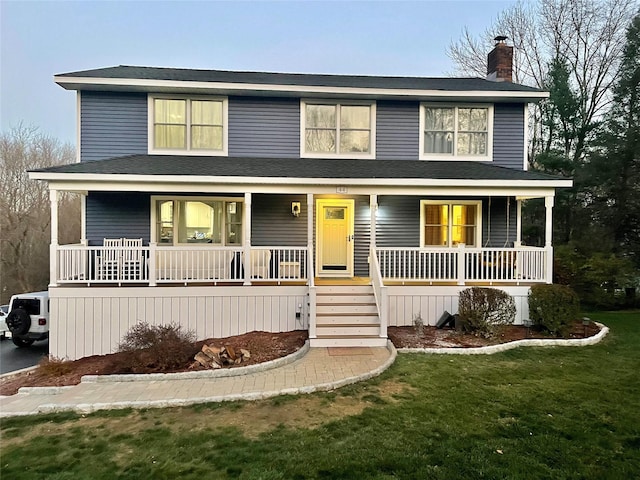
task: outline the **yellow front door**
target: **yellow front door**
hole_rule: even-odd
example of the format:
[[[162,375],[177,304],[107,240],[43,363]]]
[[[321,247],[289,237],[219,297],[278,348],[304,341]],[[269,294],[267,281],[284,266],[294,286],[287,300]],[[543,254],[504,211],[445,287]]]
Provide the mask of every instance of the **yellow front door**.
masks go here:
[[[320,276],[353,276],[353,219],[354,201],[347,199],[318,199],[316,213],[317,217],[317,271]]]

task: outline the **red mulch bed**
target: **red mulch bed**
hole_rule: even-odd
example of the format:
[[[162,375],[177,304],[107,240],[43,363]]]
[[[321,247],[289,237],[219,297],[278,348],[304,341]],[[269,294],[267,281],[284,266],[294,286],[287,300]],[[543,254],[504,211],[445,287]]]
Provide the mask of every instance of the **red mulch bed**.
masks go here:
[[[22,386],[62,386],[78,384],[84,375],[108,375],[128,372],[122,370],[123,360],[128,353],[116,353],[105,355],[85,357],[74,361],[51,365],[47,368],[39,368],[33,371],[6,378],[0,380],[0,395],[14,395]],[[520,326],[509,326],[504,328],[502,333],[497,338],[487,339],[460,332],[450,328],[440,329],[433,327],[424,327],[422,336],[419,336],[414,327],[388,327],[388,336],[397,348],[423,348],[446,347],[458,348],[483,346],[529,338],[552,338],[537,331]],[[237,350],[241,348],[251,351],[251,358],[246,362],[226,368],[234,368],[261,363],[286,356],[300,349],[308,336],[307,330],[281,333],[253,332],[238,336],[219,339],[210,339],[196,343],[199,350],[204,343],[215,347],[230,346]],[[583,338],[592,336],[598,333],[600,328],[592,322],[585,328],[581,321],[575,321],[568,338]],[[188,362],[183,368],[171,371],[176,372],[197,370],[204,368],[193,367],[192,362]],[[150,369],[136,373],[158,373],[157,369]]]
[[[103,375],[127,373],[121,369],[129,353],[115,353],[113,354],[90,356],[62,364],[55,363],[29,372],[6,378],[0,379],[0,395],[14,395],[22,386],[63,386],[79,384],[83,375]],[[308,331],[294,331],[282,333],[252,332],[242,335],[220,339],[210,339],[197,342],[196,346],[199,350],[204,343],[214,347],[231,346],[237,351],[244,348],[250,352],[251,358],[239,365],[235,365],[223,368],[236,368],[265,362],[286,356],[295,352],[303,346],[308,336]],[[189,361],[182,369],[171,370],[177,372],[199,370],[205,370],[199,366],[193,367],[193,361]],[[149,368],[145,370],[139,370],[135,373],[158,373],[157,369]]]
[[[437,329],[433,327],[424,327],[422,336],[419,336],[413,325],[404,327],[388,327],[388,336],[397,348],[436,348],[449,347],[453,348],[478,347],[532,338],[543,339],[555,338],[533,328],[528,329],[523,326],[505,326],[500,335],[495,338],[489,339],[458,331],[452,328]],[[601,329],[593,322],[586,326],[580,321],[575,321],[570,330],[569,335],[563,338],[576,339],[590,337],[596,335]]]

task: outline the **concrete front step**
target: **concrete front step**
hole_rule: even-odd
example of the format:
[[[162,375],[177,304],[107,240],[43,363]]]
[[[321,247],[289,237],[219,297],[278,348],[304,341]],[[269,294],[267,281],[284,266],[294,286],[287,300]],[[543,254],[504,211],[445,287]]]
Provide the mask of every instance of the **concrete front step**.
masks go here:
[[[317,287],[316,322],[316,338],[310,338],[310,345],[321,347],[339,346],[346,347],[369,346],[386,346],[386,338],[380,338],[380,323],[372,285],[332,285],[330,286],[321,286]]]
[[[310,338],[310,347],[314,348],[315,347],[383,347],[387,345],[387,339],[378,337],[325,337],[321,338]]]
[[[316,291],[317,295],[336,294],[343,295],[354,294],[358,295],[363,294],[371,294],[373,291],[371,285],[321,285],[316,286]]]
[[[372,324],[354,325],[350,324],[344,325],[320,325],[319,323],[316,327],[316,333],[317,337],[338,336],[378,336],[380,332],[380,328],[378,324]]]
[[[352,304],[338,303],[317,303],[317,315],[323,315],[328,314],[345,315],[360,314],[377,315],[377,306],[375,304],[350,303]]]
[[[374,324],[379,325],[379,318],[377,314],[346,315],[323,314],[316,316],[316,325],[359,325]]]
[[[375,304],[375,298],[373,293],[365,293],[357,294],[347,293],[345,294],[328,293],[324,294],[317,294],[317,302],[323,304],[331,304],[335,303],[344,304]]]

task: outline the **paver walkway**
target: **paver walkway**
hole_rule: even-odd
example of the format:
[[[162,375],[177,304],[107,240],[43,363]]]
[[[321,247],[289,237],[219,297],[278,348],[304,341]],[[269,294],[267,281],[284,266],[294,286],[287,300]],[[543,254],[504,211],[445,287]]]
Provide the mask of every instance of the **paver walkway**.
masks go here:
[[[24,388],[16,395],[0,397],[0,417],[5,417],[64,411],[86,413],[101,409],[182,406],[200,403],[239,400],[253,400],[286,394],[295,394],[329,390],[378,375],[392,364],[395,358],[395,348],[310,348],[305,355],[289,364],[264,371],[225,377],[190,378],[173,375],[171,379],[158,379],[154,376],[134,381],[103,381],[109,379],[100,377],[95,381],[67,387],[44,387]]]

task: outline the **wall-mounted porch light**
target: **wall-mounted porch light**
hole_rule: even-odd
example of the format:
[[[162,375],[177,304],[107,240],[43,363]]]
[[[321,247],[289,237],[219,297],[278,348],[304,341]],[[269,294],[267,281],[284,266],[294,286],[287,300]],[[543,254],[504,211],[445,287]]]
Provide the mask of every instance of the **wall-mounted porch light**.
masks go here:
[[[298,217],[300,213],[301,206],[300,202],[292,202],[291,207],[291,213],[294,217]]]

